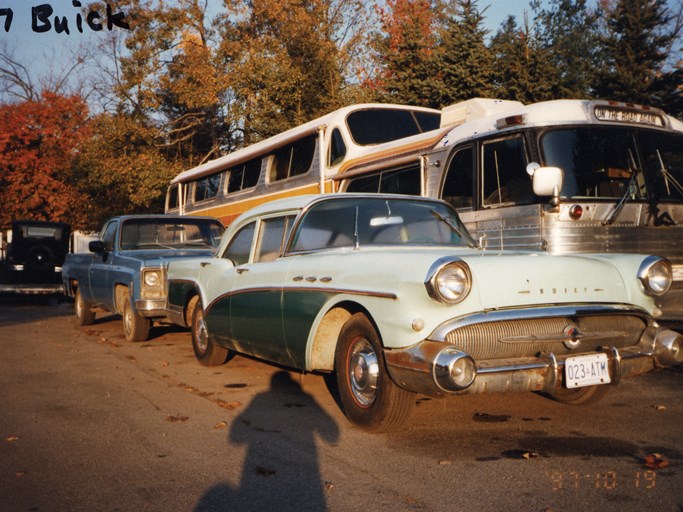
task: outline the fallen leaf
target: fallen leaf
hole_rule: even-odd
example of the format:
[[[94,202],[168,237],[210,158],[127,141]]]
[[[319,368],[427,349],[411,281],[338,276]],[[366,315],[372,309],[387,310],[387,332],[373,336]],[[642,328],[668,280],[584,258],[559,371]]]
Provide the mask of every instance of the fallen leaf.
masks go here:
[[[13,442],[19,440],[20,438],[19,436],[11,435],[7,437],[6,436],[6,441],[9,442]]]
[[[25,471],[16,471],[15,474],[16,477],[22,477],[26,476],[27,472]]]
[[[651,469],[661,469],[665,468],[669,466],[669,462],[667,458],[662,455],[657,453],[653,453],[648,455],[644,457],[644,466]]]
[[[449,465],[451,464],[451,461],[447,460],[440,460],[439,459],[438,464],[442,466]]]
[[[189,417],[180,415],[175,415],[177,416],[168,416],[165,421],[172,422],[182,422],[186,421],[190,418]]]
[[[224,421],[220,421],[222,422],[218,422],[214,427],[216,429],[223,429],[227,427],[227,423]]]
[[[532,452],[526,452],[522,454],[522,457],[526,459],[535,458],[539,456],[538,453]]]
[[[334,486],[331,482],[327,481],[325,481],[325,486],[326,490],[330,490],[335,487]]]
[[[657,405],[653,407],[655,408],[653,409],[660,410],[666,410],[666,406],[662,405]]]
[[[215,402],[221,407],[228,410],[233,410],[241,406],[241,402],[237,401],[229,401],[227,402],[216,398]]]

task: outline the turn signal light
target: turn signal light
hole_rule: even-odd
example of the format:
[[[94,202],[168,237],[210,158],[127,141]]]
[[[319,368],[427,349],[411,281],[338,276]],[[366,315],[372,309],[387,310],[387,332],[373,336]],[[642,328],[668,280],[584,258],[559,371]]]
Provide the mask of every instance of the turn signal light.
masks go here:
[[[574,220],[578,220],[582,217],[583,213],[583,207],[580,205],[575,204],[571,206],[569,210],[569,214],[570,218]]]

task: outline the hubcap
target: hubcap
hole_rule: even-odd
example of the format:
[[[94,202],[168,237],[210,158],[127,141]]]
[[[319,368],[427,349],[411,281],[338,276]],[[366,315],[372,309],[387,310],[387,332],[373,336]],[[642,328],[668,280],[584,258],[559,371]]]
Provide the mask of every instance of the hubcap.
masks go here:
[[[197,347],[201,353],[205,353],[208,347],[208,335],[205,324],[203,316],[200,312],[199,317],[196,324],[196,331],[195,336]]]
[[[370,342],[365,339],[360,338],[354,345],[350,354],[348,371],[351,390],[355,398],[360,405],[366,407],[370,406],[376,398],[379,369],[377,356]]]

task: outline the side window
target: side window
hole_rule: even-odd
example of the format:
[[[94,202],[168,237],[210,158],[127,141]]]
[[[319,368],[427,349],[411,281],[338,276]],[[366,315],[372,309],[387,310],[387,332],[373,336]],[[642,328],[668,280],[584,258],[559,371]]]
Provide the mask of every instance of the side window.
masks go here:
[[[254,261],[265,262],[277,259],[281,251],[282,245],[291,228],[294,217],[290,216],[288,217],[280,217],[271,219],[267,219],[261,222],[258,235]]]
[[[527,159],[522,135],[512,137],[484,143],[482,147],[482,205],[487,206],[496,205],[504,203],[527,204],[532,203],[535,198],[530,177],[526,172]]]
[[[241,265],[249,262],[249,258],[255,230],[255,222],[252,222],[237,232],[231,241],[223,255],[223,257],[231,260],[236,265]]]
[[[335,128],[332,133],[330,143],[330,152],[328,160],[328,165],[331,167],[335,166],[343,161],[346,154],[347,149],[340,131],[339,129]]]
[[[226,189],[225,193],[228,194],[236,192],[256,186],[260,175],[261,165],[261,158],[256,158],[239,165],[229,171],[228,172],[228,178],[226,184]]]
[[[166,211],[173,210],[179,208],[178,184],[174,184],[169,187],[167,194]]]
[[[421,195],[421,175],[419,166],[414,166],[403,169],[390,171],[384,171],[380,173],[351,179],[345,191],[350,192],[385,193],[409,195]]]
[[[193,201],[198,202],[213,198],[218,194],[220,183],[220,174],[215,174],[210,176],[204,177],[197,180],[194,185]]]
[[[119,222],[110,222],[103,231],[102,237],[102,241],[104,245],[106,252],[110,252],[114,250],[115,243],[115,239],[118,223]]]
[[[473,207],[473,176],[474,170],[473,163],[473,158],[474,152],[472,146],[457,150],[450,163],[446,173],[442,188],[441,198],[448,202],[456,208]]]
[[[270,182],[282,180],[307,173],[311,167],[314,158],[317,138],[317,135],[312,135],[294,142],[277,150],[273,155],[269,177]]]

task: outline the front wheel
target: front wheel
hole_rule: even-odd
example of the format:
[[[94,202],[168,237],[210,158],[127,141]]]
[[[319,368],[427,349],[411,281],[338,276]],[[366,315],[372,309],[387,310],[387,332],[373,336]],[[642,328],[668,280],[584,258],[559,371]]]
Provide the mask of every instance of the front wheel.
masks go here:
[[[227,361],[229,354],[229,350],[213,342],[209,335],[204,318],[204,312],[201,304],[197,303],[194,308],[192,316],[192,322],[191,335],[193,350],[198,361],[205,366],[215,366],[223,364]]]
[[[123,327],[126,340],[133,342],[147,340],[150,328],[150,320],[135,313],[132,308],[129,297],[126,295],[123,308]]]
[[[93,324],[95,320],[95,314],[91,308],[86,304],[82,297],[80,290],[77,287],[75,294],[75,312],[79,326],[85,326]]]
[[[600,401],[608,393],[610,386],[608,385],[599,385],[595,386],[590,386],[572,389],[563,388],[559,388],[547,394],[553,399],[560,402],[571,405],[582,405],[594,403]]]
[[[345,415],[355,425],[369,432],[384,432],[398,428],[408,419],[415,403],[414,393],[402,389],[393,382],[388,374],[382,352],[378,334],[369,319],[363,313],[356,313],[342,327],[335,355],[335,369],[340,398]]]

